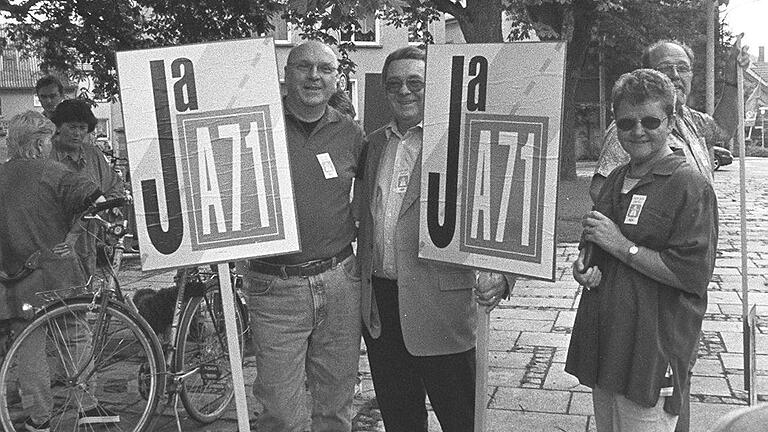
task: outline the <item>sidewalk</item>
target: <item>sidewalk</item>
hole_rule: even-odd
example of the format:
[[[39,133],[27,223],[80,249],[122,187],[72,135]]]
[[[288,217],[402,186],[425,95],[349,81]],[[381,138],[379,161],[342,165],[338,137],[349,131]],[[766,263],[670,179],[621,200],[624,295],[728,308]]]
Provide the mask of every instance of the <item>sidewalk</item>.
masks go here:
[[[581,385],[563,370],[580,291],[571,274],[571,264],[577,255],[576,243],[558,244],[556,279],[554,283],[531,280],[519,280],[511,294],[492,314],[488,388],[490,398],[487,414],[488,431],[594,431],[590,389]],[[704,323],[698,361],[694,369],[691,393],[692,432],[706,431],[723,414],[746,405],[747,394],[744,390],[741,294],[738,171],[737,164],[715,174],[720,213],[720,235],[717,265],[709,290],[709,304]],[[757,386],[762,401],[768,399],[768,243],[768,175],[750,179],[748,190],[749,248],[748,259],[750,302],[758,305],[757,366],[758,371]],[[372,387],[366,356],[362,354],[359,367],[363,375],[363,391],[355,400],[354,431],[383,431]],[[143,274],[138,269],[138,256],[128,255],[122,279],[127,292],[144,287],[158,288],[172,284],[172,272]],[[182,420],[183,431],[232,431],[237,430],[234,409],[230,409],[225,418],[211,426],[201,426],[190,420]],[[245,369],[249,409],[254,407],[250,388],[255,372],[252,358],[246,358]],[[172,417],[168,416],[168,423],[156,432],[168,432],[176,430]],[[440,431],[434,415],[430,413],[430,431]],[[579,170],[580,175],[590,172],[588,166]]]

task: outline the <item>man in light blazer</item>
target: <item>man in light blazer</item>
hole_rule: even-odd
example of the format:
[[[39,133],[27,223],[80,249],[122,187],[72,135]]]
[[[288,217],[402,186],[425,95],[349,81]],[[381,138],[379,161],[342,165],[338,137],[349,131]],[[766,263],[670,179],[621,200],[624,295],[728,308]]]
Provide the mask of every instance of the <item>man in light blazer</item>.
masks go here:
[[[425,394],[429,399],[444,432],[465,432],[474,429],[475,339],[477,304],[493,309],[508,291],[510,284],[504,276],[418,259],[422,133],[426,57],[422,49],[407,47],[392,52],[385,61],[382,74],[388,104],[395,119],[391,123],[370,135],[362,180],[356,189],[360,222],[358,237],[358,254],[361,266],[363,329],[376,396],[387,432],[428,430]]]

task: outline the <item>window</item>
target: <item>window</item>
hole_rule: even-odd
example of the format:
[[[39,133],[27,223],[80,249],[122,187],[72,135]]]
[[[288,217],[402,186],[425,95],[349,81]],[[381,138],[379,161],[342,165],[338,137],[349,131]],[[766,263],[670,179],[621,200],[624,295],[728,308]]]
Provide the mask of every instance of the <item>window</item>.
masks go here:
[[[346,42],[353,42],[357,45],[378,45],[380,38],[380,24],[378,18],[377,19],[374,13],[358,19],[360,27],[353,31],[341,32],[340,39]]]
[[[273,37],[276,45],[288,45],[292,44],[292,29],[290,25],[283,19],[279,17],[275,17],[272,23],[275,27],[273,32],[271,34]]]

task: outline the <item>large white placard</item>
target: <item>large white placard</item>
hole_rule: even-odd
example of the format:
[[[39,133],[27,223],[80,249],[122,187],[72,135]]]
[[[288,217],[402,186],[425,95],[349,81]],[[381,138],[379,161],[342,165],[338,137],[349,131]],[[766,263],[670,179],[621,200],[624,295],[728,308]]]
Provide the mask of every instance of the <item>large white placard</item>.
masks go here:
[[[272,38],[219,42],[117,53],[118,72],[143,271],[288,253],[300,250],[275,54]]]
[[[433,45],[428,47],[426,82],[421,194],[420,257],[479,268],[554,280],[555,230],[557,187],[566,44],[557,42],[525,42],[499,44]]]

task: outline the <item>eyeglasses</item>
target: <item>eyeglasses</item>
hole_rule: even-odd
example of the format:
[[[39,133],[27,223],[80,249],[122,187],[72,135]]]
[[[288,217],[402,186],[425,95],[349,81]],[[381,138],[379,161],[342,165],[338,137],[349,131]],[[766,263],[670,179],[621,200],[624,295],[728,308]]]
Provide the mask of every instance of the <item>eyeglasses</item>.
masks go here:
[[[657,129],[666,118],[662,119],[650,116],[646,116],[639,120],[639,122],[645,130],[653,130]],[[616,121],[616,126],[619,130],[624,131],[628,131],[632,130],[635,126],[637,124],[638,120],[631,118],[622,118],[617,120]]]
[[[332,64],[327,63],[321,64],[316,64],[305,62],[301,62],[297,63],[288,63],[288,66],[303,74],[309,74],[314,68],[319,74],[326,75],[334,75],[337,71],[336,67]]]
[[[692,72],[691,66],[686,64],[659,64],[654,69],[667,75],[671,75],[675,72],[678,74],[687,74]]]
[[[425,88],[425,82],[419,79],[408,79],[404,82],[403,81],[395,79],[391,79],[386,81],[385,86],[386,92],[391,94],[395,94],[399,92],[405,82],[407,89],[414,93],[421,91]]]

